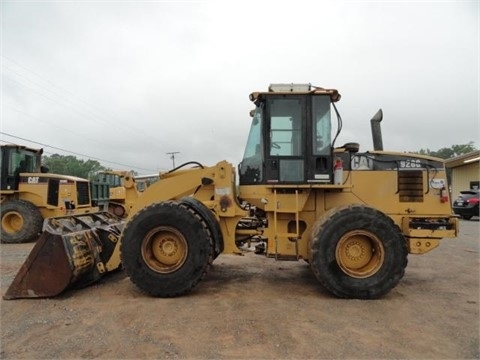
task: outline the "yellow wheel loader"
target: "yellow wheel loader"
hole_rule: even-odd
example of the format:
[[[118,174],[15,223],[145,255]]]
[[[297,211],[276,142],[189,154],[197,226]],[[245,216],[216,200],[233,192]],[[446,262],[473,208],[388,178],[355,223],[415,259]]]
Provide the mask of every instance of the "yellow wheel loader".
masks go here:
[[[7,144],[0,147],[0,184],[1,238],[1,243],[18,243],[27,242],[37,239],[42,230],[43,218],[98,212],[98,208],[91,205],[89,181],[77,177],[48,173],[48,169],[41,166],[41,156],[44,150],[30,148],[14,144]]]
[[[109,212],[118,217],[125,218],[140,194],[137,185],[136,178],[129,171],[117,170],[106,170],[104,171],[99,171],[92,176],[92,184],[108,184],[109,190],[107,206]]]
[[[132,282],[145,293],[157,297],[174,297],[188,293],[196,286],[219,254],[240,254],[253,243],[258,254],[277,260],[304,260],[308,263],[319,282],[334,295],[343,298],[375,299],[383,296],[396,286],[404,275],[408,254],[422,254],[434,249],[442,238],[454,238],[458,232],[458,221],[452,212],[447,193],[447,181],[443,160],[412,154],[383,151],[380,131],[381,111],[372,118],[373,151],[360,152],[358,143],[336,146],[336,139],[341,129],[342,121],[335,104],[340,98],[338,91],[300,84],[272,84],[266,92],[254,92],[249,96],[255,108],[243,159],[236,170],[229,162],[221,161],[211,167],[194,162],[188,163],[160,175],[160,180],[147,188],[134,204],[124,225],[90,215],[79,224],[78,217],[50,218],[42,241],[38,242],[4,297],[8,299],[27,297],[53,296],[67,288],[81,286],[122,265]],[[63,274],[43,269],[51,257],[63,259]],[[52,281],[38,281],[39,273],[48,272],[57,282],[55,289],[47,287]],[[337,117],[336,131],[332,132],[332,115]]]

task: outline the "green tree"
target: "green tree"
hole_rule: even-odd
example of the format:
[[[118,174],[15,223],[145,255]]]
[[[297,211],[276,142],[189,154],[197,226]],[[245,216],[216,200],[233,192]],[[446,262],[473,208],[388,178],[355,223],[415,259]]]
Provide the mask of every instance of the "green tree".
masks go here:
[[[444,159],[448,159],[454,157],[472,152],[478,149],[474,145],[473,141],[468,142],[470,143],[465,144],[453,145],[449,148],[445,147],[440,149],[436,151],[432,151],[429,149],[420,149],[417,153],[423,155],[427,155],[437,157]]]
[[[106,170],[107,169],[98,162],[99,161],[93,160],[84,160],[78,159],[74,156],[70,155],[66,156],[57,154],[54,154],[50,156],[43,156],[43,165],[47,167],[51,173],[75,176],[87,179],[90,173],[102,170]]]

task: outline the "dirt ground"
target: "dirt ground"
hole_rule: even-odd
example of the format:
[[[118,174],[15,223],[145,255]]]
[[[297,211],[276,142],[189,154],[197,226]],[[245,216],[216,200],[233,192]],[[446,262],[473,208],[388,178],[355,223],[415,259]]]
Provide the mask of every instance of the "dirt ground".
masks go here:
[[[82,358],[115,359],[321,359],[479,359],[479,221],[461,221],[461,236],[457,239],[444,239],[438,249],[421,256],[410,255],[406,275],[399,285],[383,299],[373,301],[343,300],[332,297],[319,285],[305,262],[277,262],[252,253],[243,256],[221,255],[205,279],[187,296],[171,299],[152,298],[140,293],[123,272],[113,273],[97,284],[81,290],[71,291],[55,299],[1,300],[1,359],[59,359]],[[34,244],[1,244],[1,291],[3,295]]]

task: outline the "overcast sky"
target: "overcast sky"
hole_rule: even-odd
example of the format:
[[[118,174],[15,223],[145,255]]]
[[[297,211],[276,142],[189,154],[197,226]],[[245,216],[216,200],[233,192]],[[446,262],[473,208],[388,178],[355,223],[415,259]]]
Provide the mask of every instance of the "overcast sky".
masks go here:
[[[2,1],[1,5],[1,143],[14,143],[43,148],[47,154],[71,155],[58,149],[72,151],[76,157],[91,156],[109,168],[133,170],[146,174],[171,168],[173,164],[168,152],[176,152],[175,165],[194,160],[211,166],[224,158],[236,165],[241,160],[251,120],[248,114],[253,107],[247,96],[254,91],[265,91],[270,83],[306,83],[339,90],[343,97],[337,105],[343,119],[343,131],[336,143],[359,142],[361,151],[373,149],[369,120],[379,108],[383,109],[382,133],[385,150],[402,151],[433,150],[474,141],[479,148],[479,1],[201,1]]]

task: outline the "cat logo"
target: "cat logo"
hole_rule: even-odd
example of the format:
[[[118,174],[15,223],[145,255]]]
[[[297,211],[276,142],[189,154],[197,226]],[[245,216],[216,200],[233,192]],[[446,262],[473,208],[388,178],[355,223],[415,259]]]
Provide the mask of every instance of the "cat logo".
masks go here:
[[[32,177],[28,177],[27,183],[30,184],[38,184],[39,182],[39,177],[37,176],[30,176]]]

